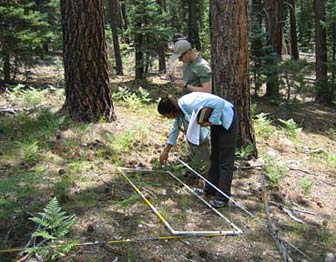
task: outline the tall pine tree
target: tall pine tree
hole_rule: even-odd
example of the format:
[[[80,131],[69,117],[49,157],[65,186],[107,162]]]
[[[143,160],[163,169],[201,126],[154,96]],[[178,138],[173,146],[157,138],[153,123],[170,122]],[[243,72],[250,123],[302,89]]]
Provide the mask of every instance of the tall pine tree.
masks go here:
[[[37,63],[37,58],[45,53],[43,47],[51,33],[47,22],[45,14],[41,13],[38,8],[41,8],[33,1],[23,1],[7,0],[9,1],[4,1],[0,7],[0,56],[3,63],[3,74],[4,82],[9,83],[11,80],[11,74],[13,67],[13,62],[30,66]]]

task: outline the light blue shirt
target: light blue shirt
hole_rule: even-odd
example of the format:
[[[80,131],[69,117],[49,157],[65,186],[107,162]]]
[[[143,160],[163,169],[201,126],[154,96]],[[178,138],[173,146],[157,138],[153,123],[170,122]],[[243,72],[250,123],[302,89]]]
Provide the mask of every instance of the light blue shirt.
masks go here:
[[[182,125],[183,125],[186,131],[193,111],[197,112],[198,109],[206,107],[213,108],[212,114],[210,115],[209,122],[214,125],[222,125],[225,129],[229,129],[231,125],[234,113],[232,104],[226,100],[218,96],[212,94],[201,92],[192,92],[192,93],[185,95],[178,100],[178,104],[184,115],[175,118],[174,124],[168,139],[167,143],[172,145],[176,145],[176,141],[178,136],[179,131]],[[210,129],[207,127],[201,127],[200,143],[210,136]]]

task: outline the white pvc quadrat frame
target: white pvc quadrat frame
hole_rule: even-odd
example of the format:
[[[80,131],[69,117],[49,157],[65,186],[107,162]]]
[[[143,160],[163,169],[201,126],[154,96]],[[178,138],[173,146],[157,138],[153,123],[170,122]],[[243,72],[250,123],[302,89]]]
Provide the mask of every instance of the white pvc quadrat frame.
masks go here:
[[[157,216],[169,231],[173,235],[177,235],[182,236],[180,235],[195,236],[234,236],[243,234],[244,232],[237,226],[221,213],[216,209],[211,206],[208,202],[194,192],[192,188],[191,188],[169,171],[159,171],[148,169],[137,169],[121,167],[117,169],[121,172],[120,173],[127,181],[133,188],[142,198],[145,202]],[[225,230],[203,231],[183,231],[175,230],[161,214],[155,207],[146,197],[141,191],[131,180],[126,174],[131,172],[154,173],[164,173],[168,174],[180,183],[190,192],[194,195],[209,208],[215,213],[227,222],[234,230],[229,231]]]

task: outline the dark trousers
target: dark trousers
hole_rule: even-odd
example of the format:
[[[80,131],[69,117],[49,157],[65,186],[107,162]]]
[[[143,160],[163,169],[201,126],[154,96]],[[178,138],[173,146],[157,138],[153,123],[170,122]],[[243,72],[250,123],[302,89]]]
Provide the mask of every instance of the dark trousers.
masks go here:
[[[221,125],[211,126],[211,145],[210,166],[208,174],[208,180],[222,191],[229,196],[231,196],[231,185],[232,181],[234,164],[236,144],[237,139],[238,127],[238,118],[236,113],[234,113],[233,121],[229,129],[227,130]],[[223,201],[230,201],[226,197],[221,194],[208,184],[205,184],[205,192],[216,196],[216,199]]]

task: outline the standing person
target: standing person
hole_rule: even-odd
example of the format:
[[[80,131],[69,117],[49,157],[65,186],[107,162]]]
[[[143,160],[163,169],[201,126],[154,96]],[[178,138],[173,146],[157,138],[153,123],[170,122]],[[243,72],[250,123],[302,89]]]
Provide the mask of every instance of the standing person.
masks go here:
[[[197,92],[203,92],[210,93],[212,92],[211,79],[212,74],[210,65],[206,60],[202,58],[196,50],[192,48],[190,42],[184,39],[180,39],[175,42],[173,50],[173,53],[169,61],[170,66],[178,60],[183,62],[183,80],[175,80],[174,82],[176,86],[184,91],[184,93]],[[171,72],[170,76],[174,79],[174,72]]]
[[[176,61],[178,59],[183,62],[183,78],[180,80],[175,80],[174,83],[176,87],[183,91],[183,94],[194,92],[200,92],[211,93],[212,86],[211,83],[212,72],[209,63],[200,56],[196,50],[192,48],[191,44],[182,35],[178,35],[174,44],[173,53],[169,61],[171,67]],[[195,145],[191,143],[188,143],[190,152],[190,156],[194,163],[198,164],[199,168],[207,170],[209,167],[210,145],[210,132],[209,128],[201,128],[202,137],[199,145]],[[182,130],[186,131],[188,126],[188,121],[180,119],[179,121],[175,122],[174,128],[169,136],[168,143],[174,143],[178,135],[178,131]],[[174,80],[174,72],[172,72],[169,77]]]
[[[194,112],[198,112],[200,108],[208,107],[213,109],[208,121],[211,129],[211,143],[210,166],[207,179],[227,195],[231,197],[231,187],[233,172],[235,152],[238,129],[238,118],[231,103],[220,97],[210,94],[198,92],[194,92],[184,96],[177,100],[175,96],[169,95],[161,99],[158,105],[158,112],[165,117],[170,118],[175,118],[173,129],[174,130],[178,121],[189,119]],[[217,208],[223,207],[228,203],[229,199],[218,192],[213,187],[206,183],[204,188],[196,188],[195,191],[200,194],[203,193],[214,197],[210,202],[211,205]],[[159,159],[161,164],[165,163],[168,159],[170,149],[176,144],[176,137],[171,137],[161,154]]]

